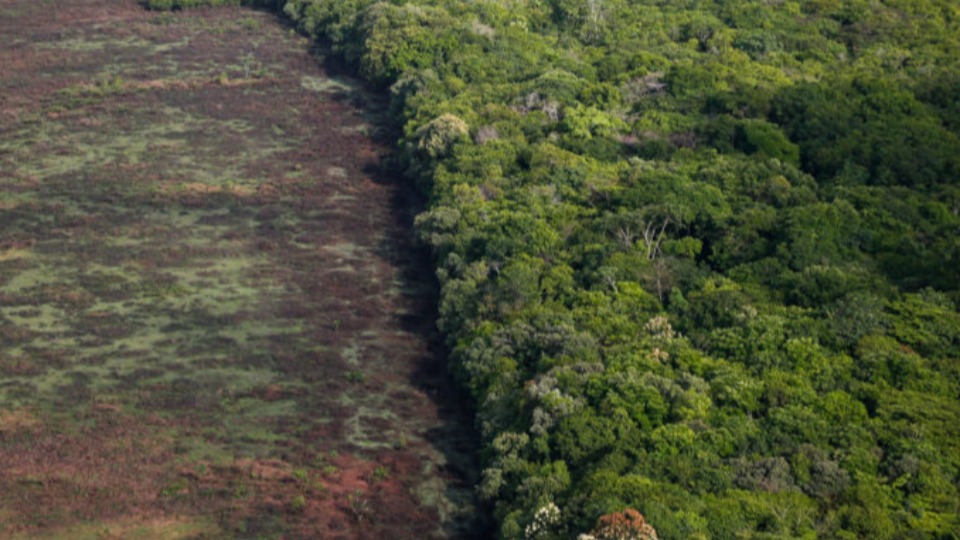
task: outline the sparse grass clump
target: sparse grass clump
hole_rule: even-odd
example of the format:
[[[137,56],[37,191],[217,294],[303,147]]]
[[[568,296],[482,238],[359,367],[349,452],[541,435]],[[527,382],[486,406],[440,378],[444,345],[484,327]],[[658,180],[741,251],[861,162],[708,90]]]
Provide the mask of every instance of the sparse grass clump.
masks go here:
[[[377,483],[384,481],[389,478],[390,474],[390,470],[386,466],[379,465],[371,472],[370,477],[372,482]]]
[[[370,502],[365,493],[361,490],[356,490],[348,495],[348,503],[350,512],[352,516],[357,522],[361,522],[369,520],[371,516],[372,508]]]
[[[291,501],[290,505],[290,509],[291,513],[298,514],[303,513],[306,506],[307,500],[305,496],[301,495],[295,495]]]

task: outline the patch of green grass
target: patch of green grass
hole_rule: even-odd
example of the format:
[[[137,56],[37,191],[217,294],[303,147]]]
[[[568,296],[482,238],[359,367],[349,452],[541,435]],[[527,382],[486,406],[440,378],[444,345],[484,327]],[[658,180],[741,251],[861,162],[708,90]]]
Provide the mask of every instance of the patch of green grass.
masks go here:
[[[78,31],[74,35],[60,39],[36,43],[34,47],[41,50],[48,49],[90,53],[103,51],[107,49],[118,49],[122,50],[139,49],[148,49],[152,47],[153,43],[135,36],[128,36],[121,39],[111,36],[93,34],[89,35]]]
[[[298,514],[303,513],[306,505],[306,498],[302,495],[295,495],[291,501],[290,505],[290,509],[291,513]]]
[[[190,484],[184,479],[178,479],[160,489],[159,497],[164,498],[175,498],[187,492]]]
[[[344,80],[338,79],[334,77],[322,77],[310,75],[303,75],[300,82],[302,87],[308,90],[316,92],[348,92],[356,90],[356,86]]]
[[[372,471],[370,476],[372,481],[375,483],[381,482],[389,478],[390,472],[388,468],[383,465],[378,466]]]

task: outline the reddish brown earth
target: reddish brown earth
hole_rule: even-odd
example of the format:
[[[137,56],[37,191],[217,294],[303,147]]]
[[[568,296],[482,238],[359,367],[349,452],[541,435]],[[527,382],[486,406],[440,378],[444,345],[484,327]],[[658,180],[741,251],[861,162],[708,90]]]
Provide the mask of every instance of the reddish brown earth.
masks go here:
[[[132,0],[0,1],[0,538],[483,538],[472,491],[474,469],[469,415],[459,408],[433,325],[434,287],[427,262],[411,243],[410,226],[417,204],[411,188],[380,164],[387,147],[376,141],[378,100],[347,80],[331,78],[309,52],[309,44],[268,14],[236,9],[160,14],[144,11]]]

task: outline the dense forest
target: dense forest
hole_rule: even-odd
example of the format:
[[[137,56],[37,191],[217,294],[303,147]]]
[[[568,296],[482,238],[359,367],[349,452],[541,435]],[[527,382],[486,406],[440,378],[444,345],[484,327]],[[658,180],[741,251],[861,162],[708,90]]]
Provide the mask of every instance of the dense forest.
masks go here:
[[[491,505],[503,539],[606,538],[718,539],[737,538],[958,538],[960,519],[960,99],[960,2],[953,0],[393,0],[266,0],[390,97],[390,115],[400,135],[395,162],[428,197],[428,209],[417,220],[418,236],[432,249],[442,290],[439,323],[451,352],[451,368],[475,399],[484,470],[478,490]],[[226,2],[195,0],[147,0],[150,8],[175,8]]]

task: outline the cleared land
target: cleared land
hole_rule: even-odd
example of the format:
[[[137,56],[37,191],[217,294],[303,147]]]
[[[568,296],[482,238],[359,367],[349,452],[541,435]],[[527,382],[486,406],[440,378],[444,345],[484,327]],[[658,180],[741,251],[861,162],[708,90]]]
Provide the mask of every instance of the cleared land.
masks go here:
[[[64,3],[0,0],[0,338],[0,536],[7,538],[398,538],[467,537],[476,529],[468,415],[458,413],[440,354],[433,350],[433,287],[428,268],[410,243],[411,189],[379,168],[384,147],[374,141],[376,101],[348,81],[326,75],[306,42],[265,13],[232,9],[170,14],[145,13],[133,0],[80,0]]]

